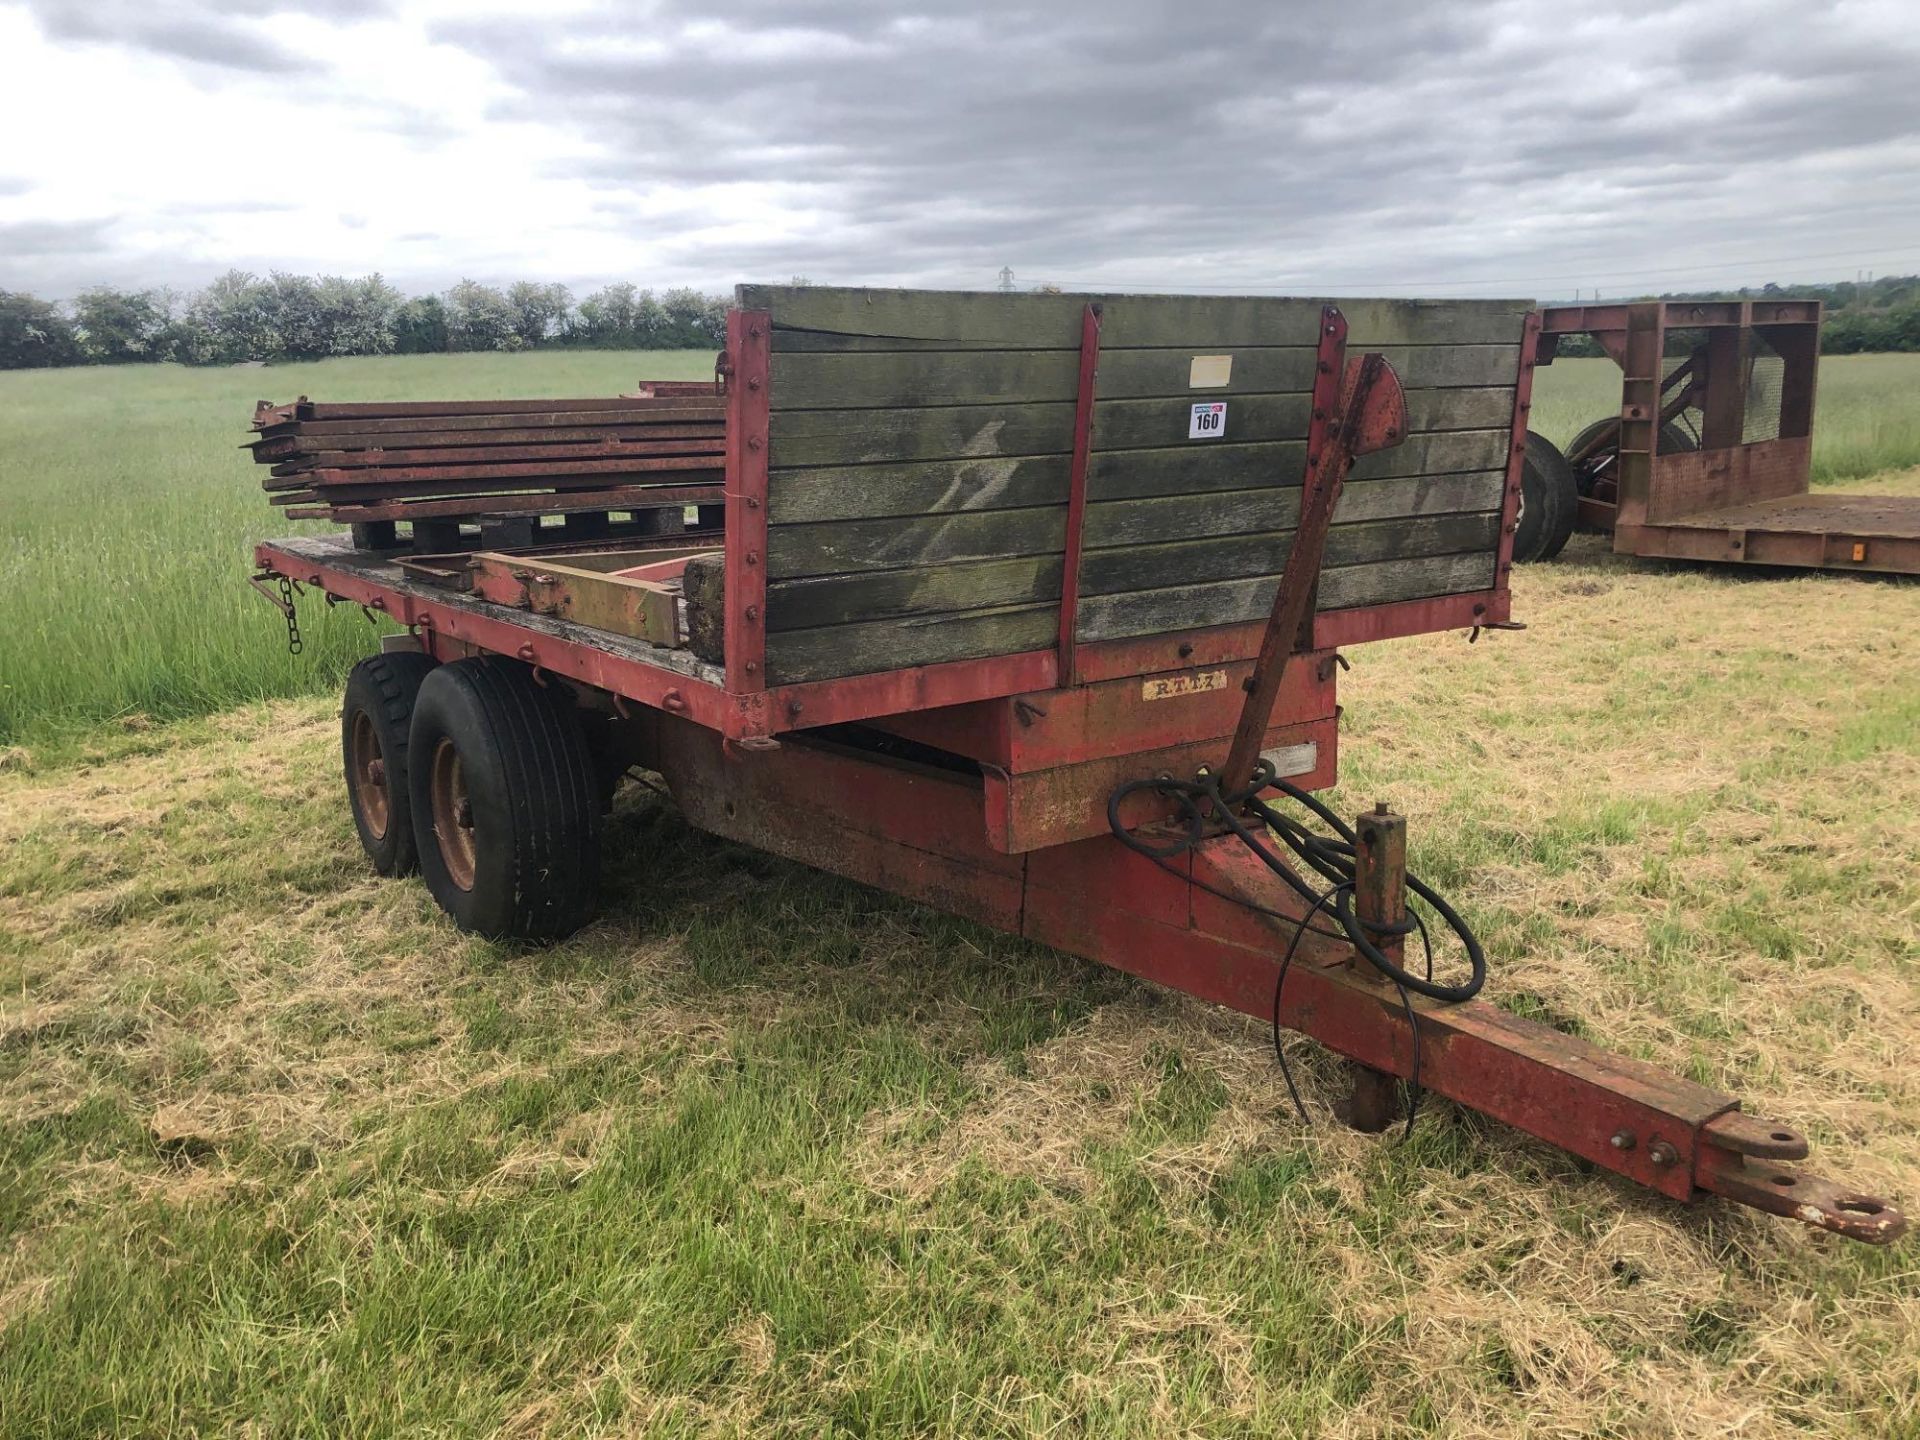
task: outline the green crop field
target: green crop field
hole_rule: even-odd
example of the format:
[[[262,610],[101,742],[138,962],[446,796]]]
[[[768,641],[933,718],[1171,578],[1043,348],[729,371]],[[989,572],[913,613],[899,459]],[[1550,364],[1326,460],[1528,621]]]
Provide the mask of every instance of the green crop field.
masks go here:
[[[711,376],[712,352],[578,352],[345,359],[302,365],[204,370],[151,366],[0,373],[0,742],[51,736],[117,717],[175,718],[251,699],[328,689],[370,645],[369,626],[357,611],[305,609],[306,654],[290,657],[273,611],[244,584],[255,539],[322,524],[290,525],[267,506],[258,469],[240,445],[257,399],[289,400],[300,394],[369,400],[613,395],[640,380]]]
[[[1920,463],[1920,356],[1909,354],[1830,356],[1821,362],[1817,395],[1813,481],[1816,487],[1830,487]],[[1620,400],[1620,370],[1611,360],[1601,359],[1558,360],[1536,371],[1534,428],[1562,445],[1589,422],[1618,411]]]
[[[0,742],[44,741],[115,717],[178,718],[242,701],[329,688],[368,645],[367,627],[357,612],[307,610],[305,655],[289,657],[271,609],[243,585],[252,540],[291,528],[266,506],[256,470],[238,446],[256,399],[306,395],[375,399],[612,394],[639,378],[694,378],[710,373],[711,355],[698,352],[588,352],[353,359],[259,369],[192,370],[167,366],[0,373]],[[1920,356],[1831,358],[1823,364],[1816,452],[1816,483],[1826,484],[1920,463]],[[1536,428],[1559,440],[1617,407],[1617,368],[1605,360],[1572,360],[1540,371]]]
[[[1342,1070],[1306,1040],[1289,1042],[1314,1125],[1293,1115],[1261,1024],[694,832],[654,787],[628,784],[608,825],[604,913],[575,939],[536,951],[459,936],[415,882],[374,879],[358,850],[339,774],[336,680],[374,633],[358,613],[306,606],[309,653],[290,661],[277,615],[244,587],[248,542],[274,526],[239,441],[255,398],[610,393],[641,375],[699,375],[704,354],[385,359],[255,371],[102,370],[0,376],[0,1440],[116,1435],[1207,1436],[1920,1436],[1920,1274],[1914,1244],[1876,1251],[1717,1202],[1686,1209],[1431,1098],[1411,1142],[1355,1135],[1330,1118]],[[1493,956],[1487,999],[1732,1092],[1812,1138],[1815,1170],[1920,1206],[1920,582],[1751,573],[1626,560],[1579,536],[1557,562],[1516,573],[1517,632],[1356,645],[1342,680],[1341,811],[1387,798],[1410,817],[1414,865],[1460,905]],[[1920,495],[1920,356],[1829,360],[1822,369],[1821,478]],[[1540,375],[1539,425],[1561,438],[1613,405],[1611,364],[1579,360]]]

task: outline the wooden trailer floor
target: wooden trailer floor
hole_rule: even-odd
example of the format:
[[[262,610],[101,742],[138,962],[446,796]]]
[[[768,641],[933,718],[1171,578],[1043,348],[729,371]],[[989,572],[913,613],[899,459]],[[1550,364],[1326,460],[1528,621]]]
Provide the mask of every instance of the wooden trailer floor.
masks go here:
[[[268,543],[285,554],[376,583],[398,593],[489,618],[508,620],[530,631],[574,643],[587,645],[621,658],[652,665],[716,685],[724,684],[723,667],[697,658],[690,650],[654,645],[642,639],[584,625],[565,619],[505,606],[413,578],[383,553],[357,550],[344,535],[279,538]]]
[[[1896,496],[1808,493],[1694,512],[1657,525],[1620,527],[1617,548],[1637,555],[1913,574],[1920,574],[1920,496]]]

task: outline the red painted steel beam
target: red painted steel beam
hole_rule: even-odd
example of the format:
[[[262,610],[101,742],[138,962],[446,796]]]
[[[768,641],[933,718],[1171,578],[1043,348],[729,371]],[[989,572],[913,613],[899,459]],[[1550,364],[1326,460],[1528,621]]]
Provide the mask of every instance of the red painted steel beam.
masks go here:
[[[765,691],[767,512],[772,318],[769,311],[728,311],[727,378],[724,653],[727,690],[735,695]]]
[[[725,765],[720,738],[691,725],[663,724],[658,764],[695,823],[716,833],[964,915],[1262,1018],[1272,1015],[1280,958],[1302,905],[1236,838],[1222,835],[1160,865],[1106,836],[1013,857],[993,852],[978,821],[978,779],[802,740]],[[1806,1140],[1792,1129],[1740,1113],[1737,1099],[1479,1002],[1445,1005],[1414,998],[1419,1027],[1410,1027],[1402,998],[1340,943],[1309,933],[1286,973],[1279,998],[1282,1022],[1377,1072],[1409,1077],[1416,1048],[1425,1087],[1682,1202],[1710,1192],[1869,1242],[1885,1242],[1902,1234],[1906,1221],[1891,1204],[1778,1163],[1805,1155]]]
[[[1510,580],[1514,542],[1517,531],[1525,456],[1525,444],[1530,418],[1537,345],[1543,319],[1538,311],[1527,315],[1524,324],[1520,366],[1515,392],[1506,481],[1502,499],[1501,526],[1497,552],[1495,584],[1502,594],[1507,593]]]
[[[1100,339],[1101,306],[1090,302],[1083,311],[1072,454],[1070,463],[1068,509],[1066,517],[1062,592],[1059,611],[1058,670],[1063,686],[1076,684],[1077,614],[1088,470],[1094,420]]]
[[[1345,357],[1347,322],[1335,306],[1324,308],[1306,458],[1306,478],[1299,516],[1253,671],[1245,684],[1247,697],[1222,771],[1229,794],[1250,784],[1275,701],[1291,658],[1311,637],[1311,620],[1327,537],[1347,473],[1358,456],[1400,444],[1408,431],[1405,403],[1397,375],[1383,356],[1371,353],[1349,363]]]

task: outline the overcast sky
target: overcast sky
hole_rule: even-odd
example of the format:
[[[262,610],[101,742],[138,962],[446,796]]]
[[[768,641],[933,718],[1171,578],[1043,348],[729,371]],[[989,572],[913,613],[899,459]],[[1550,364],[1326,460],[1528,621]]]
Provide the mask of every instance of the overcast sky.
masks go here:
[[[407,289],[437,289],[459,278],[562,280],[583,291],[611,279],[721,290],[742,279],[990,287],[1004,265],[1026,286],[1569,296],[1576,286],[1619,292],[1920,270],[1920,18],[1914,0],[1744,5],[1728,0],[1596,4],[1373,0],[1299,6],[1195,0],[921,6],[818,0],[601,5],[457,0],[0,0],[0,286],[62,297],[95,282],[192,288],[229,267],[357,274],[377,269]]]

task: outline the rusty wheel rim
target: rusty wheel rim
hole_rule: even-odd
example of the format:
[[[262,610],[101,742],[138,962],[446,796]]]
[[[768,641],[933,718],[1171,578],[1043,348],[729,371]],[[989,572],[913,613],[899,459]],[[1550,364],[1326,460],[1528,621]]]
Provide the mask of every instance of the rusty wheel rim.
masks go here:
[[[474,881],[476,853],[471,802],[467,790],[462,762],[451,740],[443,738],[437,743],[431,762],[430,787],[433,828],[442,860],[449,878],[458,889],[471,891]]]
[[[354,713],[349,748],[349,772],[355,803],[374,841],[384,841],[391,821],[391,795],[379,736],[370,716],[364,710]]]

